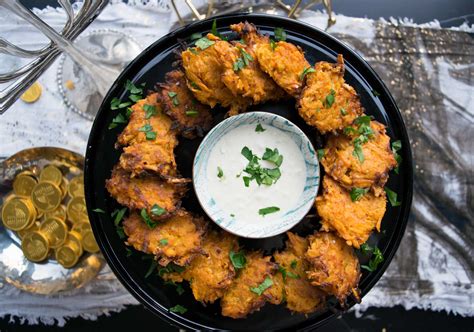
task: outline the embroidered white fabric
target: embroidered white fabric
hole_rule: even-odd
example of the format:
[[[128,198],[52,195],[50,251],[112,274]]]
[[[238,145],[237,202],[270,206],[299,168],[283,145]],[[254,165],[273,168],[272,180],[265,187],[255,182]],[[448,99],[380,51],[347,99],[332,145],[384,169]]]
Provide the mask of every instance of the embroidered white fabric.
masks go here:
[[[421,225],[415,224],[413,234],[417,240],[412,254],[417,256],[417,272],[421,279],[431,281],[429,292],[414,288],[391,290],[391,277],[400,278],[398,259],[402,259],[399,254],[380,281],[354,310],[361,312],[372,306],[387,307],[401,304],[408,309],[413,307],[435,310],[444,310],[465,316],[473,316],[472,268],[466,268],[466,264],[450,253],[450,248],[439,242]],[[57,60],[39,79],[44,93],[37,102],[30,105],[18,100],[0,119],[0,157],[6,157],[22,149],[37,146],[54,146],[63,147],[84,154],[89,133],[92,123],[67,109],[62,102],[56,83]],[[22,292],[0,279],[0,317],[11,315],[28,324],[43,324],[64,326],[68,318],[81,316],[87,319],[95,319],[101,315],[120,311],[127,305],[137,305],[137,301],[126,291],[107,266],[96,279],[85,287],[56,296],[45,297]],[[112,2],[84,33],[97,29],[115,29],[131,35],[145,47],[166,34],[176,18],[167,0],[148,1],[130,0],[128,4],[117,1]],[[369,19],[352,18],[336,14],[337,24],[330,28],[329,32],[338,36],[347,35],[347,41],[353,38],[368,46],[374,41],[377,25],[401,25],[416,26],[409,20],[374,21]],[[0,36],[27,48],[39,48],[45,40],[40,33],[20,19],[11,16],[0,8]],[[63,10],[49,7],[35,12],[58,30],[65,22]],[[305,11],[300,19],[323,29],[326,25],[327,17],[322,12]],[[447,236],[470,249],[472,244],[465,240],[454,227],[444,227]],[[472,112],[474,103],[472,97],[456,99],[461,107]],[[13,59],[9,58],[5,61],[0,61],[0,72],[16,66]],[[439,83],[449,87],[453,83],[450,75],[438,74]],[[458,30],[474,32],[474,28],[463,25]],[[440,28],[439,23],[433,22],[424,26],[431,28]],[[185,5],[181,3],[180,11],[186,11]],[[446,63],[448,71],[454,64]],[[437,228],[435,216],[432,225]],[[469,157],[472,165],[472,149]],[[433,254],[439,258],[433,260]],[[472,75],[470,85],[472,90]]]

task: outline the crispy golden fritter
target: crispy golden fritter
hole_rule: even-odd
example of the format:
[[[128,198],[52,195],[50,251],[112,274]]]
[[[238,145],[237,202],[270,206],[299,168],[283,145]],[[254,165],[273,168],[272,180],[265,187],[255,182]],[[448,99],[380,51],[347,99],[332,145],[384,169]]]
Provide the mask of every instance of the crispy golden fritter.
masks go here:
[[[174,70],[166,74],[165,83],[158,85],[161,89],[159,97],[163,106],[164,111],[173,121],[175,126],[181,135],[186,138],[193,139],[197,136],[202,137],[206,131],[210,130],[212,123],[212,116],[210,112],[210,108],[198,102],[187,86],[186,78],[184,74],[181,70]]]
[[[283,290],[287,308],[294,312],[308,314],[320,309],[325,302],[325,293],[312,285],[307,278],[306,273],[308,266],[304,256],[308,248],[308,240],[288,231],[288,239],[285,250],[274,254],[275,261],[279,266],[280,278],[276,278],[275,285],[283,284]]]
[[[183,278],[189,281],[195,298],[197,300],[204,303],[212,303],[219,298],[221,298],[226,290],[230,285],[235,275],[235,270],[230,259],[229,255],[231,251],[237,252],[239,247],[237,238],[229,233],[223,232],[211,231],[203,238],[202,247],[203,254],[197,255],[183,273]]]
[[[253,41],[255,54],[261,69],[265,72],[282,88],[290,95],[297,98],[301,92],[303,85],[302,74],[304,70],[311,66],[306,60],[303,52],[301,48],[291,43],[284,41],[279,41],[271,44],[268,36],[259,36],[256,29],[244,28],[244,41]]]
[[[187,191],[185,183],[174,183],[168,182],[156,176],[137,177],[131,178],[129,173],[124,170],[119,166],[115,166],[112,172],[111,178],[106,181],[106,187],[111,196],[121,204],[131,209],[146,209],[150,217],[156,220],[164,219],[175,213],[181,203],[181,199]],[[155,204],[167,211],[159,216],[153,214],[151,210]]]
[[[195,255],[201,252],[201,240],[206,227],[206,222],[201,218],[194,217],[189,213],[181,209],[177,214],[172,217],[157,223],[153,229],[149,227],[137,212],[132,212],[129,217],[123,221],[124,232],[128,237],[127,244],[142,252],[154,255],[159,258],[159,263],[164,266],[168,265],[171,262],[180,266],[183,266],[191,261]]]
[[[361,150],[363,157],[362,162],[356,155],[354,142],[358,137],[358,135],[333,135],[329,137],[321,162],[326,172],[343,186],[348,189],[357,188],[370,188],[376,196],[380,196],[383,192],[383,188],[388,178],[388,172],[397,164],[390,146],[390,138],[386,135],[385,126],[375,121],[370,121],[370,127],[373,132],[367,142],[361,145]]]
[[[213,109],[218,103],[223,107],[230,107],[229,115],[236,114],[245,110],[251,103],[250,99],[234,95],[225,85],[222,81],[222,64],[218,53],[215,46],[221,43],[228,43],[211,34],[207,34],[207,38],[215,43],[203,50],[197,47],[189,48],[181,54],[183,66],[187,79],[188,87],[199,101],[204,104],[208,105]]]
[[[338,64],[333,64],[326,62],[318,62],[314,68],[315,72],[306,74],[306,83],[298,101],[298,109],[300,116],[304,119],[306,123],[317,128],[322,134],[342,129],[352,123],[356,117],[363,113],[359,98],[353,87],[345,83],[344,76],[344,63],[342,55],[338,55]]]
[[[173,178],[177,176],[176,161],[175,163],[174,149],[178,142],[176,138],[176,133],[172,128],[172,123],[169,117],[163,113],[161,106],[157,99],[157,94],[154,93],[139,101],[131,107],[132,111],[129,122],[118,138],[117,145],[124,147],[124,152],[120,158],[120,164],[123,169],[130,172],[132,176],[136,176],[146,171],[150,171],[156,173],[165,178]],[[146,139],[146,129],[156,134],[155,138]]]
[[[269,76],[260,69],[252,46],[238,42],[232,44],[227,42],[220,42],[215,44],[215,49],[219,55],[223,70],[222,75],[222,81],[235,96],[241,96],[251,98],[254,104],[263,103],[272,100],[278,100],[286,95],[284,91],[279,87],[275,83]]]
[[[350,293],[358,293],[357,287],[360,277],[360,269],[359,262],[354,252],[353,248],[347,245],[344,240],[340,238],[333,233],[322,232],[318,232],[308,237],[309,242],[309,246],[305,256],[308,263],[307,277],[313,285],[318,287],[327,293],[335,296],[341,304],[345,303],[345,300]]]
[[[327,231],[331,230],[335,230],[340,237],[346,240],[347,244],[359,248],[361,244],[366,242],[374,228],[380,232],[380,225],[386,209],[386,199],[384,191],[378,198],[373,193],[368,192],[356,201],[352,201],[349,192],[342,187],[329,176],[325,176],[323,180],[323,194],[317,197],[315,203],[318,213],[322,220],[322,229]]]
[[[271,256],[264,257],[261,252],[252,252],[246,255],[247,264],[239,273],[221,299],[222,315],[233,318],[245,318],[248,314],[258,310],[266,303],[266,297],[264,293],[259,295],[250,289],[258,287],[263,283],[266,278],[271,278],[276,269],[276,265],[270,261]]]

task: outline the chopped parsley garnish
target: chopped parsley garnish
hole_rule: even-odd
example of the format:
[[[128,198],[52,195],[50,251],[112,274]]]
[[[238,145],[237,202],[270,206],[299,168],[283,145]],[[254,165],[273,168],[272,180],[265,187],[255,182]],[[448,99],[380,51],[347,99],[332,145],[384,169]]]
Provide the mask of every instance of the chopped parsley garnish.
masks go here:
[[[172,91],[170,91],[169,90],[168,95],[170,98],[175,98],[173,97],[177,96],[177,93]]]
[[[241,51],[242,56],[237,59],[234,63],[233,65],[233,69],[234,71],[238,71],[249,65],[249,61],[253,61],[253,57],[242,48],[240,48],[240,53]]]
[[[186,116],[195,117],[199,115],[199,112],[197,110],[193,109],[190,110],[185,112]]]
[[[343,116],[347,115],[347,111],[343,108],[341,108],[340,111],[341,115]]]
[[[177,295],[182,295],[185,291],[181,284],[175,284],[176,286],[176,292],[179,294]]]
[[[282,274],[283,280],[286,281],[286,277],[289,277],[295,279],[299,279],[300,277],[300,276],[290,271],[286,270],[283,266],[279,266],[279,267],[278,271]]]
[[[257,132],[263,132],[267,129],[264,129],[260,123],[258,123],[255,130]]]
[[[154,131],[153,130],[152,126],[148,123],[143,126],[144,127],[139,128],[139,131],[144,132],[147,140],[152,140],[156,139],[157,133]]]
[[[160,277],[164,277],[162,276],[169,273],[174,273],[174,272],[178,273],[182,273],[185,269],[186,268],[177,265],[173,263],[169,263],[166,267],[160,267],[158,270],[158,274]]]
[[[155,228],[158,224],[150,218],[150,217],[147,212],[145,208],[143,208],[140,213],[141,216],[143,221],[145,222],[147,226],[151,229]]]
[[[216,36],[223,40],[227,40],[227,38],[219,33],[217,30],[217,24],[216,20],[213,20],[213,23],[211,29],[211,33]]]
[[[365,159],[362,149],[361,145],[359,144],[354,143],[354,147],[353,154],[359,161],[361,163],[363,163]]]
[[[128,122],[128,120],[123,114],[119,113],[117,116],[112,119],[112,123],[110,123],[109,127],[108,125],[108,129],[112,129],[118,126],[118,124],[123,124]]]
[[[259,285],[256,287],[250,287],[250,290],[260,296],[261,295],[262,295],[264,291],[273,285],[273,282],[271,278],[267,277],[266,277],[264,281]]]
[[[374,247],[372,252],[373,252],[372,256],[368,264],[369,265],[361,265],[361,269],[362,268],[370,272],[371,272],[375,271],[380,263],[383,262],[384,258],[382,253],[378,247]]]
[[[145,275],[145,278],[147,278],[156,270],[158,265],[156,261],[152,258],[151,261],[150,265]]]
[[[242,251],[238,252],[230,251],[229,256],[230,259],[235,269],[241,269],[245,267],[246,263],[246,259],[245,255]]]
[[[297,261],[296,260],[292,260],[290,264],[291,268],[294,269],[297,267]]]
[[[275,206],[270,206],[272,207],[268,207],[260,209],[259,210],[259,214],[263,216],[280,211],[280,208]]]
[[[133,101],[133,102],[137,102],[138,100],[142,99],[142,96],[140,95],[135,95],[133,94],[129,96],[129,99]]]
[[[170,308],[169,310],[170,312],[183,314],[187,312],[187,310],[184,306],[177,304],[179,305],[175,305],[175,306]]]
[[[218,178],[222,178],[224,175],[222,168],[218,166],[217,169],[217,176]]]
[[[243,45],[246,45],[245,41],[243,39],[239,39],[241,40],[236,41]]]
[[[192,87],[193,88],[197,90],[200,90],[199,86],[194,82],[192,81],[191,80],[190,84]]]
[[[168,95],[172,100],[172,102],[174,106],[178,106],[179,104],[178,96],[176,92],[169,91],[168,94]]]
[[[345,127],[343,131],[344,134],[347,135],[357,134],[357,130],[353,127],[349,126],[350,127]]]
[[[133,253],[132,250],[126,247],[125,249],[126,251],[126,257],[130,257]]]
[[[202,33],[198,32],[191,34],[190,38],[192,42],[193,41],[199,39],[202,37]]]
[[[352,188],[350,192],[350,196],[352,201],[354,202],[360,200],[364,194],[365,195],[369,190],[369,188]]]
[[[206,37],[201,37],[203,38],[198,39],[195,43],[196,46],[202,50],[204,50],[211,46],[215,44],[215,42],[210,40]]]
[[[128,102],[120,102],[122,101],[115,97],[114,97],[111,102],[111,110],[114,110],[124,108],[129,106],[133,103],[126,101]]]
[[[168,240],[166,239],[160,239],[159,241],[160,245],[164,246],[168,244]]]
[[[321,161],[325,154],[325,150],[323,149],[318,149],[317,152],[318,160]]]
[[[105,214],[106,212],[103,210],[99,208],[97,208],[93,210],[93,212]]]
[[[150,210],[151,213],[155,216],[160,216],[166,213],[166,210],[158,205],[159,204],[154,204]]]
[[[279,41],[285,41],[287,36],[287,35],[284,29],[280,27],[274,29],[274,35],[276,40]]]
[[[145,83],[142,83],[139,87],[134,84],[129,80],[127,80],[125,85],[125,89],[129,91],[131,94],[136,95],[143,94],[143,88],[145,85]]]
[[[305,68],[301,73],[300,76],[300,80],[303,81],[303,80],[308,73],[316,72],[315,71],[315,69],[311,67],[309,67]]]
[[[265,185],[271,185],[277,182],[277,180],[281,177],[281,173],[279,168],[283,161],[283,156],[279,154],[277,149],[271,150],[273,149],[266,148],[264,155],[260,158],[252,153],[252,152],[248,147],[244,147],[241,152],[241,153],[249,162],[243,171],[250,176],[243,176],[244,185],[249,188],[250,181],[255,180],[258,185],[264,184]],[[258,161],[262,159],[273,163],[278,167],[272,169],[268,168],[263,168]]]
[[[393,191],[387,187],[384,188],[388,198],[389,202],[390,202],[392,207],[396,207],[401,205],[401,202],[399,201],[397,201],[397,193]]]
[[[330,108],[333,104],[335,102],[335,98],[336,92],[334,89],[331,89],[329,94],[326,97],[323,103],[325,107],[326,108]]]
[[[146,104],[143,107],[144,112],[145,110],[145,118],[148,119],[157,114],[156,107],[154,105],[150,105]]]
[[[199,54],[199,53],[196,49],[192,48],[188,48],[189,51],[195,55]]]
[[[131,118],[130,117],[133,112],[132,108],[128,107],[126,110],[126,114],[125,114],[127,118]]]
[[[374,133],[370,126],[371,117],[366,115],[363,116],[360,116],[354,120],[354,124],[359,125],[357,130],[352,127],[348,127],[344,128],[344,132],[347,136],[347,134],[360,134],[353,141],[354,148],[353,155],[358,159],[361,164],[365,159],[362,149],[362,145],[366,143],[374,137]]]
[[[273,51],[276,49],[277,45],[277,43],[272,39],[270,39],[270,45]]]
[[[235,217],[235,214],[230,214],[230,217],[233,217],[231,218]]]
[[[398,151],[401,150],[402,146],[402,144],[400,140],[399,140],[392,142],[392,151],[394,155],[394,157],[397,162],[397,166],[394,170],[395,174],[399,174],[399,168],[402,161],[402,159],[401,155],[398,154]]]
[[[123,208],[119,210],[115,210],[111,215],[113,218],[115,215],[114,221],[114,225],[116,226],[120,226],[120,222],[122,221],[123,217],[125,214],[127,210],[127,208]]]
[[[373,250],[373,247],[372,247],[368,244],[367,243],[363,243],[360,247],[360,251],[365,255],[366,255],[370,254]]]
[[[381,95],[380,94],[377,90],[372,90],[372,94],[377,97]]]

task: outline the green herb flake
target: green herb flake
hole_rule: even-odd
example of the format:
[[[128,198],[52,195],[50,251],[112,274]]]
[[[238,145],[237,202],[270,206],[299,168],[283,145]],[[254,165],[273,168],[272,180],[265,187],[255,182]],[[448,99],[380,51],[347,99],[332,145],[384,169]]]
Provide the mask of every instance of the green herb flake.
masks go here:
[[[144,112],[145,110],[145,118],[148,119],[157,114],[156,107],[154,105],[150,105],[146,104],[143,107]]]
[[[246,260],[245,254],[241,251],[239,252],[230,251],[229,256],[230,259],[235,269],[241,269],[245,267],[247,261]]]
[[[136,102],[143,98],[141,95],[133,95],[133,94],[129,96],[129,99],[133,101],[134,102]]]
[[[317,152],[317,156],[319,161],[321,161],[323,158],[325,154],[325,150],[323,149],[318,149]]]
[[[124,239],[126,237],[125,233],[123,229],[123,227],[116,227],[116,231],[120,239]]]
[[[129,80],[127,80],[125,84],[125,89],[129,91],[130,93],[135,95],[142,94],[143,94],[143,88],[141,88],[145,85],[143,83],[140,88],[137,86]]]
[[[149,131],[145,133],[146,139],[149,140],[155,140],[157,136],[157,133],[153,131]]]
[[[150,217],[147,212],[145,208],[143,208],[140,213],[142,219],[150,229],[154,229],[158,224],[150,218]]]
[[[334,89],[331,89],[329,94],[326,97],[323,104],[324,104],[325,108],[330,108],[333,104],[335,102],[335,98],[336,92]]]
[[[181,284],[176,284],[176,292],[179,294],[177,295],[182,295],[185,291]]]
[[[93,212],[105,214],[106,212],[103,210],[99,208],[94,209],[92,210]]]
[[[217,176],[218,178],[222,178],[224,175],[222,168],[218,166],[217,169]]]
[[[199,115],[199,112],[197,110],[193,109],[185,112],[186,116],[193,117],[195,117]]]
[[[126,114],[125,114],[128,119],[129,119],[131,115],[133,112],[133,111],[129,106],[126,111]]]
[[[276,48],[277,46],[277,43],[272,39],[270,39],[270,45],[272,49],[273,52]]]
[[[369,188],[352,188],[350,192],[350,196],[352,201],[354,202],[360,200],[369,190]]]
[[[204,50],[211,46],[215,44],[215,42],[210,40],[206,37],[202,37],[195,42],[195,47],[196,45],[199,49]]]
[[[346,135],[350,135],[358,133],[357,132],[357,131],[354,127],[348,126],[343,129],[343,133]]]
[[[152,259],[149,267],[145,275],[145,278],[148,278],[157,268],[157,262],[153,259]]]
[[[354,156],[358,159],[360,163],[363,163],[365,159],[365,158],[363,154],[362,148],[360,144],[356,144],[354,145],[353,156]]]
[[[125,249],[126,251],[126,257],[130,257],[133,253],[132,250],[126,247]]]
[[[295,279],[299,279],[300,277],[299,275],[294,273],[290,271],[287,271],[286,274],[288,277]]]
[[[188,48],[188,49],[192,54],[197,55],[200,53],[194,48]]]
[[[235,214],[230,214],[230,217],[234,218],[235,216]]]
[[[400,140],[399,140],[392,142],[392,151],[394,155],[394,157],[397,162],[397,167],[393,169],[396,174],[399,174],[399,168],[402,161],[402,157],[401,156],[398,152],[402,148],[402,144]]]
[[[370,244],[364,243],[360,246],[360,252],[361,250],[362,254],[367,255],[371,253],[372,253],[372,252],[374,248],[369,245]]]
[[[283,28],[279,27],[274,29],[274,35],[276,40],[279,41],[285,41],[287,37],[286,31]]]
[[[250,182],[251,178],[249,177],[244,176],[243,179],[245,187],[249,187]]]
[[[308,67],[306,68],[301,72],[300,77],[299,77],[302,82],[303,80],[308,73],[316,72],[315,71],[315,69],[311,67]]]
[[[278,273],[279,271],[282,275],[283,281],[286,282],[287,271],[283,266],[279,265],[278,268]]]
[[[168,244],[168,240],[166,239],[160,239],[159,241],[160,245],[165,246]]]
[[[187,312],[187,310],[184,306],[177,304],[179,305],[175,305],[175,306],[170,308],[169,311],[175,313],[183,314]]]
[[[399,201],[397,201],[397,193],[393,191],[387,187],[384,188],[384,189],[387,195],[388,199],[391,204],[392,207],[396,207],[401,205],[401,202]]]
[[[247,160],[251,161],[253,157],[253,154],[251,150],[246,146],[242,148],[241,153]]]
[[[264,129],[260,123],[258,123],[255,130],[257,132],[263,132],[267,129]]]
[[[202,38],[202,33],[198,32],[191,34],[190,39],[192,41]]]
[[[108,129],[112,129],[116,127],[117,127],[118,124],[123,124],[128,122],[128,120],[123,114],[119,113],[117,116],[112,119],[112,123],[108,126]]]
[[[260,209],[259,210],[259,214],[263,216],[280,211],[280,208],[275,206],[270,206],[272,207],[268,207]]]
[[[273,285],[273,282],[271,278],[267,277],[266,277],[264,281],[259,285],[256,287],[250,287],[250,290],[260,296],[261,295],[262,295],[264,291]]]
[[[294,269],[297,267],[297,260],[292,260],[290,264],[291,268]]]
[[[151,213],[155,216],[160,216],[166,213],[167,211],[163,208],[158,205],[159,204],[154,204],[150,210]]]
[[[196,90],[200,90],[199,86],[194,82],[192,80],[190,83],[191,87],[195,89]]]
[[[122,208],[122,209],[114,211],[115,212],[111,215],[116,217],[114,219],[114,224],[115,226],[119,226],[121,221],[122,221],[123,217],[127,211],[127,208]]]
[[[361,265],[361,269],[362,268],[370,272],[372,272],[376,270],[379,264],[383,262],[384,260],[383,254],[382,253],[378,247],[374,247],[376,248],[373,248],[373,254],[368,264],[369,265]]]
[[[115,110],[118,109],[119,104],[121,103],[120,99],[119,99],[115,97],[111,100],[110,106],[111,108],[111,110]]]
[[[217,24],[216,20],[213,20],[213,23],[211,29],[211,33],[216,36],[223,40],[227,40],[227,38],[219,33],[217,29]]]
[[[236,72],[244,68],[245,67],[245,63],[243,59],[240,57],[234,62],[233,66],[233,70]]]
[[[140,128],[139,127],[139,131],[143,132],[147,132],[152,130],[153,129],[151,125],[147,123],[148,124],[146,124]]]
[[[372,94],[376,97],[379,97],[380,95],[380,93],[376,90],[372,90]]]
[[[348,114],[346,110],[343,108],[340,109],[340,113],[342,116],[346,116]]]
[[[280,152],[276,148],[272,150],[270,148],[266,148],[266,149],[262,157],[262,160],[265,160],[273,163],[277,166],[280,167],[283,161],[283,156],[278,153]]]
[[[169,91],[168,94],[169,97],[172,98],[176,97],[177,95],[177,93],[172,91]]]

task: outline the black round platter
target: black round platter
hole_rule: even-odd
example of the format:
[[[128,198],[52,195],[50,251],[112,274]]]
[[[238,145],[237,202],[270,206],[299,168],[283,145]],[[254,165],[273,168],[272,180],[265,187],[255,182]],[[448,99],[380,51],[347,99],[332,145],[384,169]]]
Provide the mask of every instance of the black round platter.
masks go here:
[[[127,93],[124,87],[126,81],[130,80],[136,84],[146,83],[146,89],[152,89],[157,82],[163,82],[165,74],[172,69],[177,59],[177,53],[194,33],[206,33],[211,30],[213,19],[194,23],[170,33],[154,43],[129,64],[112,86],[104,100],[93,124],[87,148],[85,170],[86,202],[94,234],[109,265],[126,288],[146,307],[171,323],[184,328],[194,329],[245,330],[314,329],[338,314],[342,309],[335,301],[329,300],[327,310],[308,315],[293,314],[283,306],[266,305],[259,311],[249,315],[246,319],[237,320],[221,316],[218,301],[214,304],[205,306],[195,300],[187,285],[185,294],[178,295],[174,287],[167,285],[155,274],[145,278],[149,264],[137,251],[131,254],[118,234],[110,213],[119,207],[105,189],[105,180],[109,178],[113,167],[118,161],[121,151],[114,148],[117,136],[123,128],[107,129],[117,113],[110,110],[110,103],[113,97],[124,99]],[[294,20],[273,16],[242,13],[216,17],[219,34],[236,38],[228,26],[245,20],[256,25],[262,33],[272,35],[275,27],[283,28],[287,34],[287,41],[299,45],[304,51],[307,60],[312,64],[318,61],[336,62],[337,54],[342,54],[345,61],[345,79],[358,93],[366,113],[387,126],[387,133],[393,140],[402,140],[402,149],[399,153],[403,159],[399,174],[391,172],[387,186],[397,193],[403,204],[397,207],[387,206],[380,233],[374,232],[368,241],[370,245],[377,245],[386,259],[374,272],[363,272],[359,286],[362,296],[368,293],[385,271],[399,246],[407,222],[412,196],[412,159],[407,132],[400,113],[390,93],[375,72],[359,55],[346,45],[324,32],[312,26]],[[284,116],[301,128],[311,140],[316,149],[321,148],[325,139],[316,130],[306,125],[295,110],[295,99],[287,101],[254,106],[249,110],[271,112]],[[181,138],[175,153],[179,171],[185,177],[191,177],[193,158],[201,139],[188,140]],[[283,249],[286,235],[281,235],[261,240],[239,239],[245,249],[263,249],[266,254],[270,254],[275,250]],[[308,217],[291,230],[304,236],[319,228],[318,218]],[[182,205],[188,210],[205,216],[191,187]],[[172,313],[168,309],[178,304],[185,306],[189,310],[184,314]],[[225,109],[213,110],[215,125],[224,119]],[[366,264],[368,259],[365,255],[359,255],[361,264]],[[352,299],[348,299],[348,308],[356,303]],[[93,212],[98,208],[105,210],[105,214]],[[309,214],[315,214],[314,208]]]

